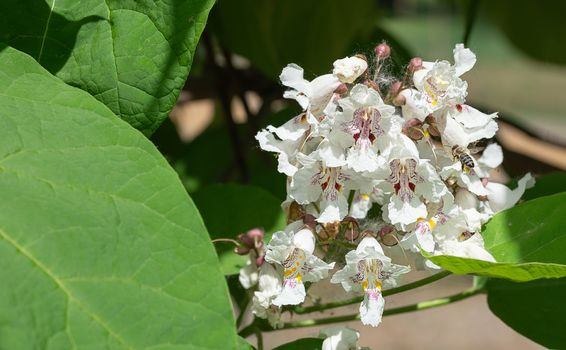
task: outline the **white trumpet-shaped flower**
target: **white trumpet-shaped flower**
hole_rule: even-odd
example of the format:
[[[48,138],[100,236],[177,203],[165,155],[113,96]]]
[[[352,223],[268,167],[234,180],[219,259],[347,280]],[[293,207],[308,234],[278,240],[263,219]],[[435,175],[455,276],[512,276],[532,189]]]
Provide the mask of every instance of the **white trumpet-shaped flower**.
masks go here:
[[[282,292],[282,280],[281,275],[271,264],[264,263],[259,269],[258,286],[258,290],[254,292],[254,295],[252,301],[252,312],[257,316],[268,320],[272,326],[277,326],[280,322],[280,309],[272,305],[274,300]]]
[[[475,55],[461,44],[457,44],[454,50],[454,66],[447,61],[423,62],[423,68],[414,72],[413,81],[416,89],[409,89],[403,90],[400,94],[404,97],[406,102],[402,107],[403,116],[408,120],[415,118],[423,121],[428,115],[441,110],[447,107],[455,107],[456,105],[464,103],[467,92],[467,83],[459,78],[460,76],[471,69],[474,65],[476,61]]]
[[[286,305],[296,305],[302,303],[306,295],[303,281],[315,282],[325,278],[333,267],[335,263],[327,264],[313,254],[315,247],[315,237],[311,230],[303,228],[303,223],[299,221],[289,225],[285,230],[274,233],[271,241],[267,246],[267,251],[265,259],[268,262],[280,265],[283,269],[283,285],[280,294],[274,299],[272,303],[277,306]]]
[[[391,263],[391,259],[384,254],[383,250],[377,240],[372,237],[366,237],[360,243],[356,249],[351,251],[346,254],[346,266],[334,274],[331,280],[332,283],[341,283],[343,287],[346,291],[364,291],[364,299],[360,306],[360,313],[362,324],[376,326],[381,322],[385,302],[381,292],[383,287],[393,287],[397,285],[397,278],[410,270],[408,267],[394,264]]]
[[[322,346],[322,350],[364,350],[368,348],[357,347],[356,344],[360,337],[360,333],[353,329],[345,327],[339,326],[335,326],[320,330],[320,337],[324,339]]]
[[[346,83],[352,83],[360,76],[366,71],[368,66],[366,60],[356,56],[351,57],[347,57],[334,61],[333,66],[333,74],[338,77],[341,82]]]

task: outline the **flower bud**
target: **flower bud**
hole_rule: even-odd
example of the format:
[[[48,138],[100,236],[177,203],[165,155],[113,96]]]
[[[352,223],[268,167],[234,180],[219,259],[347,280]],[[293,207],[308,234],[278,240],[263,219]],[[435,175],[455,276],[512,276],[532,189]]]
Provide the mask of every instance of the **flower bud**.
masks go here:
[[[333,64],[334,68],[332,73],[343,83],[352,83],[368,69],[367,61],[363,55],[358,55],[351,57],[346,57],[342,59],[336,60]]]
[[[244,246],[239,246],[234,249],[234,252],[239,255],[247,255],[250,251],[250,249],[248,247]]]
[[[306,214],[303,218],[303,223],[311,229],[314,230],[317,224],[316,219],[317,218],[310,214]]]
[[[260,241],[262,241],[264,237],[264,231],[258,228],[254,228],[254,229],[248,231],[246,235],[247,236],[253,240]]]
[[[384,42],[375,47],[374,51],[377,57],[378,57],[381,59],[385,59],[389,57],[391,52],[390,46]]]
[[[422,125],[423,125],[421,121],[415,118],[414,119],[408,120],[404,125],[402,129],[402,132],[411,139],[416,141],[422,139],[424,135],[422,129]]]
[[[346,95],[348,92],[348,88],[346,84],[345,83],[341,83],[335,90],[334,92],[339,95]]]
[[[395,81],[391,86],[389,92],[390,95],[393,96],[398,96],[402,89],[402,82],[400,81]]]
[[[237,237],[238,241],[239,241],[246,247],[250,249],[254,247],[254,240],[246,234],[239,234]]]
[[[304,217],[305,213],[305,211],[303,207],[295,201],[293,201],[289,206],[287,210],[287,223],[291,223],[296,221],[299,220]]]
[[[393,102],[394,105],[399,107],[405,105],[406,101],[406,99],[404,95],[400,94],[396,96],[395,97],[392,102]]]
[[[412,73],[423,68],[422,63],[423,63],[422,58],[418,57],[415,57],[411,59],[409,65],[408,64],[407,70]]]
[[[379,232],[379,236],[383,244],[390,247],[393,246],[397,245],[399,242],[396,236],[396,231],[394,227],[390,225],[386,225],[381,228]]]
[[[256,266],[258,266],[258,267],[262,265],[265,261],[265,257],[263,256],[258,256],[260,257],[256,258],[255,263],[256,261]]]

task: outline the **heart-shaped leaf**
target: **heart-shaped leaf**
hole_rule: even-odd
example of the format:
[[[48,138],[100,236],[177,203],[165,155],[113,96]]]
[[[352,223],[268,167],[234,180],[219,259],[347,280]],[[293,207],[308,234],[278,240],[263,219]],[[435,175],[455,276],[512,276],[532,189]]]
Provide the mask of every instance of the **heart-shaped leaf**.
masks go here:
[[[109,107],[113,112],[148,136],[159,126],[173,106],[188,74],[196,46],[207,19],[208,13],[213,4],[214,0],[164,0],[160,1],[146,0],[137,1],[121,0],[91,0],[79,2],[73,0],[2,0],[0,8],[3,18],[0,22],[0,40],[32,56],[47,69],[69,84],[87,91]]]
[[[143,135],[115,116],[109,109],[85,92],[67,85],[51,75],[29,56],[10,48],[0,47],[0,278],[0,349],[66,349],[70,348],[111,349],[219,349],[236,348],[237,341],[227,288],[216,256],[199,213],[183,188],[177,176],[157,150]]]

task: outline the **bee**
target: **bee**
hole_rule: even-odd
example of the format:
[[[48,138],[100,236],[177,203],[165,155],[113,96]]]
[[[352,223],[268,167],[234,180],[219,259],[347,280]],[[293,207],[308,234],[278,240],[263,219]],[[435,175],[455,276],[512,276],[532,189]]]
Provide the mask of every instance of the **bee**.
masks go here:
[[[473,169],[475,165],[475,164],[474,160],[467,149],[463,147],[457,145],[452,148],[452,154],[454,158],[459,160],[461,164],[463,169],[469,171]]]
[[[462,242],[463,241],[465,241],[472,237],[475,233],[475,232],[464,231],[459,235],[458,240]]]

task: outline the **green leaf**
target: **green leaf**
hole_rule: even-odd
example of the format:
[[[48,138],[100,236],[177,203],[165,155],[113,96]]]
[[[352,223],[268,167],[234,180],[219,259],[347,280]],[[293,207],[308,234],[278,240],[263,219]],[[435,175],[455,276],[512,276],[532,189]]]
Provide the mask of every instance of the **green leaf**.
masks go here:
[[[219,2],[211,14],[211,28],[224,46],[248,59],[257,67],[271,77],[277,77],[285,65],[293,62],[302,66],[307,73],[322,74],[332,70],[332,61],[354,53],[349,50],[355,39],[361,35],[367,34],[373,27],[377,12],[373,0],[357,0],[354,6],[344,6],[343,2],[330,0],[307,1],[297,0],[275,1],[253,0]]]
[[[216,184],[204,188],[193,194],[193,198],[202,215],[211,238],[230,238],[235,239],[238,234],[244,233],[253,228],[263,228],[267,234],[267,241],[270,234],[285,227],[286,223],[286,218],[280,206],[280,201],[268,192],[260,188],[251,186],[231,184]],[[222,269],[225,274],[236,274],[246,263],[248,257],[238,255],[233,252],[234,245],[230,243],[217,242],[216,247],[220,258]]]
[[[530,200],[541,197],[551,195],[562,192],[566,192],[566,172],[556,172],[544,175],[536,178],[536,182],[534,187],[526,190],[522,198],[525,200]]]
[[[528,1],[501,0],[497,1],[484,2],[485,11],[508,39],[513,44],[519,49],[532,58],[543,61],[561,64],[566,64],[566,50],[564,46],[558,44],[566,35],[566,22],[562,19],[566,9],[566,2],[549,0]]]
[[[152,144],[140,133],[115,116],[110,110],[84,91],[68,86],[42,68],[30,56],[0,45],[0,214],[0,280],[4,282],[0,291],[0,349],[36,349],[101,348],[124,349],[154,348],[165,349],[223,349],[236,347],[235,329],[227,288],[211,243],[199,213],[174,172]]]
[[[284,344],[278,347],[274,348],[274,350],[318,350],[322,349],[322,345],[323,339],[315,338],[304,338],[288,343]]]
[[[238,350],[253,350],[256,349],[243,338],[238,336],[237,338],[238,340]]]
[[[450,271],[460,274],[472,274],[490,277],[506,278],[517,281],[527,281],[542,278],[555,278],[566,277],[566,237],[563,233],[564,217],[566,210],[566,192],[559,194],[543,197],[529,201],[495,215],[486,226],[483,235],[486,249],[492,253],[498,263],[493,263],[471,259],[467,259],[449,256],[426,256],[434,263]]]
[[[79,3],[74,0],[3,0],[0,5],[0,13],[4,14],[0,25],[0,40],[31,55],[48,70],[69,84],[87,91],[109,107],[113,112],[147,135],[151,134],[167,116],[174,104],[188,74],[197,42],[204,27],[213,0],[165,0],[161,1],[145,0],[138,1],[122,0],[89,0]]]
[[[563,299],[566,294],[566,278],[551,280],[538,280],[525,283],[515,283],[503,280],[491,279],[486,284],[488,295],[487,301],[491,311],[509,326],[519,333],[548,348],[555,349],[563,349],[566,344],[566,334],[563,329],[566,322],[566,304]]]

